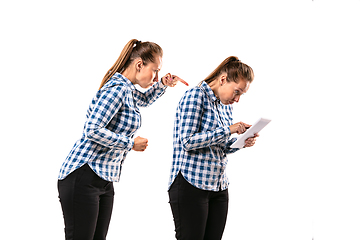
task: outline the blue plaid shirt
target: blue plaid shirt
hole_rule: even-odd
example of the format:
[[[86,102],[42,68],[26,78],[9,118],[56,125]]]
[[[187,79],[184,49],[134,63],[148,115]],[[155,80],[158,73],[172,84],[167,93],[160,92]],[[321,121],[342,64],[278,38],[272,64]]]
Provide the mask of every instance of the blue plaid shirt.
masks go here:
[[[138,106],[143,107],[149,106],[163,94],[166,88],[160,81],[144,93],[138,91],[130,81],[119,73],[115,73],[113,77],[99,90],[93,99],[88,109],[81,139],[76,142],[66,159],[62,165],[58,178],[61,180],[75,170],[87,163],[98,176],[108,181],[115,182],[119,181],[122,165],[128,152],[132,149],[134,142],[133,137],[135,133],[141,126],[141,117]]]
[[[236,139],[230,139],[231,134],[229,126],[232,125],[232,105],[223,105],[216,97],[212,90],[206,82],[202,82],[199,87],[195,87],[185,92],[178,105],[175,120],[173,138],[173,159],[169,184],[169,189],[180,171],[186,180],[195,187],[205,190],[214,191],[225,190],[228,186],[228,179],[225,171],[228,160],[226,154],[235,152],[240,149],[231,149],[230,146]]]

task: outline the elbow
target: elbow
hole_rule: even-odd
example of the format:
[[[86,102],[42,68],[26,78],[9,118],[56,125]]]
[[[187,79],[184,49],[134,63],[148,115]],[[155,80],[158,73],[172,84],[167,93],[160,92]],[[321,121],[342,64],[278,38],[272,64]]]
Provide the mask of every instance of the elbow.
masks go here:
[[[181,138],[183,139],[180,139],[180,144],[183,150],[188,151],[192,150],[191,149],[191,146],[188,141],[189,140],[185,138]]]
[[[98,124],[92,123],[94,122],[88,121],[90,122],[87,122],[84,128],[83,132],[86,138],[90,140],[92,140],[96,139],[102,135],[102,128],[100,128]]]
[[[182,144],[182,148],[186,151],[188,151],[192,150],[190,146],[188,145],[190,144]]]
[[[180,141],[181,143],[181,145],[184,151],[190,151],[196,149],[197,147],[194,143],[190,141],[190,138],[185,138]]]
[[[93,139],[95,134],[95,130],[90,128],[85,128],[84,132],[85,138],[91,140]]]

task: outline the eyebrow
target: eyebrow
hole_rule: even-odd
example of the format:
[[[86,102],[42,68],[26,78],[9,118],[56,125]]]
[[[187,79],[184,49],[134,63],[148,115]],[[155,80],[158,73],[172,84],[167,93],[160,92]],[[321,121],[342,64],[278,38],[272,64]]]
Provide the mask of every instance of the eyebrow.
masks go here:
[[[234,90],[240,91],[243,92],[245,91],[241,88],[238,88]]]

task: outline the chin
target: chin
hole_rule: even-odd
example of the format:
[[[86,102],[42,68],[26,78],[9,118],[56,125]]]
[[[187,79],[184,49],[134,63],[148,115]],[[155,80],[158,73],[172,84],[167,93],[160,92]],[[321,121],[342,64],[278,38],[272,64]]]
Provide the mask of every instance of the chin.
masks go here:
[[[141,88],[146,89],[150,88],[153,84],[150,84],[142,86],[140,85]]]
[[[231,105],[235,102],[231,101],[226,101],[225,104],[222,100],[221,102],[222,104],[227,105]]]

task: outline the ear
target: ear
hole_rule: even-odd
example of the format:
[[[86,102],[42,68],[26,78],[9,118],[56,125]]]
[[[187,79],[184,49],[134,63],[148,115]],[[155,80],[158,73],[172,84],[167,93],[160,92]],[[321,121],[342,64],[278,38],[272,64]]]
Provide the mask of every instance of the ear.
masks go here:
[[[141,59],[140,59],[136,61],[135,64],[136,71],[138,71],[139,72],[143,66],[143,63]]]
[[[221,86],[226,83],[227,79],[226,81],[227,77],[227,75],[224,74],[220,76],[219,82]]]

